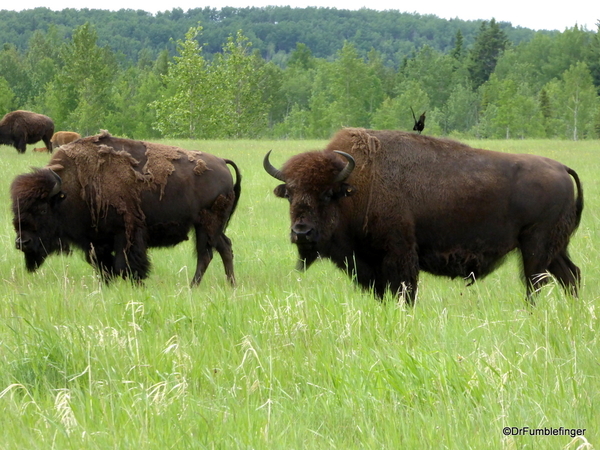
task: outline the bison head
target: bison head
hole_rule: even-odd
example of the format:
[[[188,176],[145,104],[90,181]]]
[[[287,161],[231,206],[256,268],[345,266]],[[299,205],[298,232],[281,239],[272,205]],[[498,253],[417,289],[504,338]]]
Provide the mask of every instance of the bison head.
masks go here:
[[[15,242],[16,248],[24,252],[26,265],[28,271],[35,271],[45,260],[48,254],[66,249],[60,238],[60,216],[57,210],[60,203],[65,199],[65,195],[61,190],[61,178],[53,171],[49,169],[35,169],[32,173],[20,175],[12,182],[11,191],[13,214],[13,222],[17,236]]]
[[[315,151],[296,155],[286,162],[281,170],[275,168],[269,161],[269,151],[264,158],[263,165],[268,174],[285,183],[276,187],[274,191],[276,196],[287,199],[290,203],[291,227],[291,240],[298,248],[300,259],[299,267],[307,268],[322,252],[326,253],[335,231],[340,225],[340,220],[343,215],[343,199],[352,195],[357,190],[346,181],[353,171],[355,164],[354,158],[349,154],[339,151]]]

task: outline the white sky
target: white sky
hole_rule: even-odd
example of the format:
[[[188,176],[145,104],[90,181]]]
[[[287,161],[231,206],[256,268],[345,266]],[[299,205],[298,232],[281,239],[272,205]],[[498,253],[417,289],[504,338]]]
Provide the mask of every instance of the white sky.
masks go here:
[[[0,9],[21,10],[43,6],[55,10],[70,8],[81,9],[81,8],[114,10],[125,9],[144,10],[153,13],[179,8],[185,11],[189,9],[209,7],[220,9],[225,6],[238,7],[255,6],[259,7],[271,5],[280,6],[302,7],[313,6],[355,10],[364,7],[377,10],[398,10],[404,12],[435,15],[442,18],[457,18],[465,20],[489,20],[494,17],[498,21],[510,22],[515,26],[521,26],[537,30],[544,29],[563,31],[575,25],[584,26],[589,30],[597,31],[597,23],[600,19],[600,0],[578,0],[573,3],[563,0],[548,1],[516,0],[502,0],[498,1],[482,0],[417,0],[401,2],[389,0],[215,0],[172,0],[168,2],[157,0],[20,0],[7,4],[11,0],[3,0]]]

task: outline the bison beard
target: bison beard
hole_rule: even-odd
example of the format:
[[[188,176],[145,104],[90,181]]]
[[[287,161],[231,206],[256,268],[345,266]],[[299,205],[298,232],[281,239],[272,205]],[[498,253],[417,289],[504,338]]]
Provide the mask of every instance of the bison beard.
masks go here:
[[[263,161],[265,171],[285,184],[275,187],[275,195],[290,201],[291,237],[299,252],[299,268],[308,268],[319,256],[331,259],[338,267],[346,271],[363,287],[372,289],[380,299],[388,290],[414,303],[419,272],[423,270],[437,275],[465,278],[472,283],[492,272],[512,250],[520,249],[528,299],[553,275],[569,294],[577,295],[581,271],[570,259],[567,249],[571,236],[579,225],[583,208],[583,195],[580,181],[575,171],[553,160],[532,155],[513,155],[471,148],[458,142],[397,131],[379,131],[349,128],[339,132],[324,150],[299,154],[287,161],[280,170],[271,165],[268,152]]]
[[[141,280],[147,277],[150,267],[147,248],[172,246],[188,238],[189,231],[193,228],[196,235],[197,267],[191,284],[199,284],[216,248],[222,258],[228,280],[234,284],[233,257],[230,239],[223,233],[238,203],[241,190],[241,176],[235,163],[206,153],[189,151],[169,146],[112,137],[107,131],[60,147],[47,167],[16,177],[11,186],[11,192],[17,248],[24,252],[27,270],[33,271],[40,267],[48,255],[68,249],[70,244],[83,250],[87,261],[94,266],[106,281],[118,276]],[[232,165],[236,175],[235,185],[227,165]]]

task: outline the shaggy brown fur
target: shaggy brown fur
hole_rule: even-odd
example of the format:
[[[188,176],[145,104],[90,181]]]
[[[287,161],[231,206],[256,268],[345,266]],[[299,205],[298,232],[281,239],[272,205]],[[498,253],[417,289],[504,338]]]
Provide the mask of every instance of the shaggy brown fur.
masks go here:
[[[58,131],[52,136],[51,141],[53,149],[55,149],[60,146],[74,141],[81,138],[80,134],[76,132],[66,131]]]
[[[286,182],[275,189],[275,194],[290,200],[291,232],[292,242],[297,244],[302,265],[307,267],[320,256],[330,258],[341,268],[348,271],[362,286],[373,289],[381,297],[387,289],[406,297],[409,302],[414,301],[419,271],[424,270],[437,275],[478,279],[492,272],[509,252],[518,248],[521,252],[528,299],[547,279],[546,272],[551,273],[568,292],[576,294],[581,272],[570,259],[567,250],[570,238],[580,222],[583,208],[583,194],[579,178],[573,170],[553,160],[533,155],[514,155],[472,148],[456,141],[397,131],[348,128],[337,133],[324,150],[296,155],[283,165],[281,178]],[[334,150],[350,154],[356,164],[351,176],[340,182],[333,182],[347,161]],[[267,170],[275,176],[278,170]]]
[[[27,144],[33,144],[43,140],[48,151],[52,153],[52,148],[51,139],[54,132],[54,123],[48,116],[28,111],[18,110],[6,114],[0,122],[0,144],[10,145],[15,147],[19,153],[25,153]]]
[[[232,244],[223,231],[237,205],[241,190],[241,175],[235,163],[206,153],[189,151],[169,146],[112,137],[108,132],[102,131],[99,135],[83,138],[60,147],[46,168],[17,177],[11,188],[18,247],[25,253],[27,269],[34,270],[42,264],[48,254],[71,243],[83,249],[89,262],[108,276],[120,275],[143,279],[148,274],[149,262],[146,253],[147,247],[171,246],[187,239],[188,232],[193,228],[196,235],[197,267],[191,284],[199,283],[216,249],[222,257],[228,280],[234,282]],[[228,164],[234,168],[237,180],[234,185]],[[55,184],[62,193],[58,196]]]

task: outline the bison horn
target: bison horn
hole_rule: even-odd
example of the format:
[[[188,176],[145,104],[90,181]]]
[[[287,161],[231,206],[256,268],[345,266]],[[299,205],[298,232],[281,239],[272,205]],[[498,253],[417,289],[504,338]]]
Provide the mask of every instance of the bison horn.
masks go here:
[[[58,194],[61,190],[62,184],[62,180],[59,175],[54,172],[53,170],[49,169],[50,173],[52,174],[55,179],[55,183],[49,195],[50,198]]]
[[[334,150],[334,152],[346,158],[348,162],[344,168],[337,176],[334,182],[341,182],[347,179],[355,168],[355,161],[353,157],[345,152],[339,151]]]
[[[281,181],[286,182],[285,178],[283,174],[280,170],[275,168],[270,162],[269,160],[269,156],[272,150],[270,150],[265,156],[263,162],[263,166],[266,172],[273,177]]]

